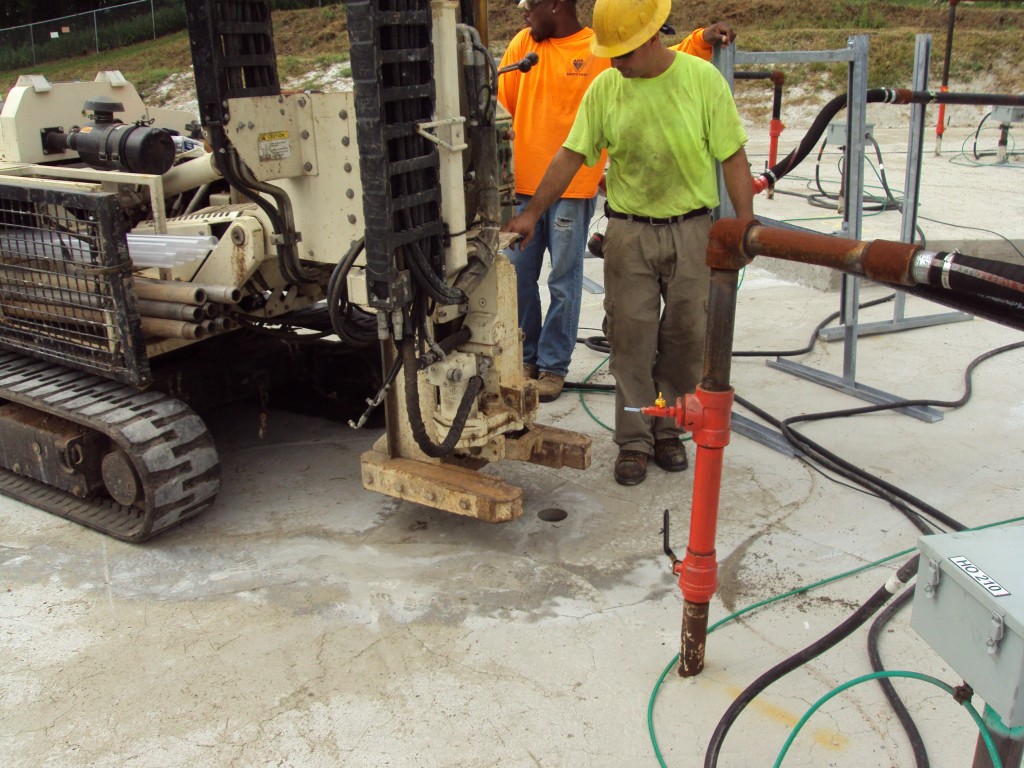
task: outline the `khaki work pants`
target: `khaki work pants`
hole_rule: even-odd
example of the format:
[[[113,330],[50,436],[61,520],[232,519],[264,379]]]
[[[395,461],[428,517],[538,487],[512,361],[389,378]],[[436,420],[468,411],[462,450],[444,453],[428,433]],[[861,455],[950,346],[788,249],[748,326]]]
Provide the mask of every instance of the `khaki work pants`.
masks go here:
[[[710,271],[705,262],[711,216],[702,216],[668,225],[655,225],[618,219],[609,219],[604,239],[605,334],[612,347],[609,368],[616,382],[615,442],[620,448],[651,453],[654,440],[679,436],[684,430],[671,419],[651,417],[622,409],[652,405],[660,392],[672,406],[676,399],[694,391],[701,379]]]

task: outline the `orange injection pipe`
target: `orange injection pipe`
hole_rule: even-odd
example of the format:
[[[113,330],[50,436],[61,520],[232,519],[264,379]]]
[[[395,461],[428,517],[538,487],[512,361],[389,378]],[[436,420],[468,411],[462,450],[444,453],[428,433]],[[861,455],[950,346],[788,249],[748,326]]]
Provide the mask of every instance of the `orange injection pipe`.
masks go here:
[[[913,285],[910,260],[918,247],[880,241],[869,243],[768,228],[753,220],[723,219],[712,225],[707,252],[707,263],[711,270],[702,380],[695,393],[677,399],[673,407],[660,398],[656,405],[639,409],[647,415],[674,419],[691,433],[697,446],[689,539],[683,560],[673,559],[673,572],[677,574],[684,599],[681,639],[679,675],[687,677],[699,674],[704,666],[709,604],[717,588],[716,538],[724,449],[729,442],[733,391],[730,382],[739,272],[756,254],[821,265],[899,285]]]
[[[693,435],[696,452],[689,538],[684,558],[673,562],[673,572],[677,574],[684,599],[680,654],[679,674],[684,677],[695,676],[703,669],[707,632],[709,603],[717,588],[717,563],[715,547],[724,450],[729,441],[733,391],[730,384],[731,364],[739,270],[746,263],[737,246],[734,259],[723,264],[711,265],[713,242],[709,243],[708,258],[711,274],[702,379],[695,393],[679,398],[674,406],[667,406],[662,399],[655,406],[641,409],[649,415],[673,418]],[[757,223],[730,220],[737,228],[740,242],[745,226]]]
[[[692,677],[703,669],[704,649],[707,632],[709,603],[717,588],[717,564],[715,546],[724,450],[729,441],[733,390],[713,391],[703,388],[708,382],[706,377],[695,393],[677,399],[675,406],[666,406],[661,398],[655,406],[639,409],[646,415],[675,419],[677,424],[692,434],[696,450],[690,532],[685,557],[681,560],[673,559],[673,572],[679,576],[679,584],[684,596],[684,614],[682,626],[679,675]],[[736,275],[735,271],[732,275],[734,289]]]
[[[959,0],[949,0],[949,13],[944,57],[940,93],[948,93],[948,86],[954,30],[956,15],[956,6]],[[945,126],[945,103],[939,103],[936,128],[936,140],[935,155],[940,155]]]

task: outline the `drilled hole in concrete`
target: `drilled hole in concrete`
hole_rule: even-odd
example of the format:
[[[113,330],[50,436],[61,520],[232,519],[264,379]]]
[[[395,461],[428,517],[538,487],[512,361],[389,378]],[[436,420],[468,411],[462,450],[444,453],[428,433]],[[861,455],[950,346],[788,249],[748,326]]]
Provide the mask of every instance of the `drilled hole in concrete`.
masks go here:
[[[553,523],[562,521],[566,519],[568,515],[567,511],[557,508],[548,508],[538,512],[538,518],[543,521]]]

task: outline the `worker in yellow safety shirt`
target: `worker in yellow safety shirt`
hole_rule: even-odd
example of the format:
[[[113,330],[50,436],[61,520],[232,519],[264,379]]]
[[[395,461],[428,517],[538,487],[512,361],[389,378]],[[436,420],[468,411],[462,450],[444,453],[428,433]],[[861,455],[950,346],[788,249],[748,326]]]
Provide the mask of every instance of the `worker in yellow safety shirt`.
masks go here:
[[[545,212],[559,201],[583,165],[597,174],[607,151],[607,228],[604,239],[605,331],[611,346],[610,369],[617,385],[614,439],[619,449],[612,474],[622,486],[643,482],[651,454],[659,468],[672,472],[686,470],[688,460],[675,419],[651,417],[627,408],[653,403],[660,392],[673,398],[693,391],[700,381],[710,272],[704,263],[712,210],[719,202],[714,161],[721,162],[727,191],[738,218],[753,218],[752,183],[744,148],[747,138],[726,80],[710,63],[665,47],[660,34],[671,9],[671,0],[596,0],[590,53],[610,59],[611,67],[595,77],[583,97],[570,132],[554,156],[526,206],[502,228],[519,235],[527,249]]]
[[[539,60],[528,72],[510,71],[499,79],[498,98],[513,117],[515,180],[518,210],[523,210],[535,192],[547,166],[568,135],[583,95],[596,76],[611,65],[608,59],[591,53],[593,30],[580,24],[575,0],[523,0],[519,3],[528,26],[519,32],[506,48],[500,67],[506,67],[524,59],[532,51]],[[517,273],[519,326],[524,332],[523,359],[525,376],[536,379],[540,401],[549,402],[560,396],[577,337],[583,280],[583,260],[598,187],[604,168],[603,162],[579,171],[556,202],[537,221],[531,242],[508,253]],[[693,32],[675,48],[705,59],[711,58],[714,43],[730,43],[736,36],[728,24],[719,23]],[[549,306],[542,320],[539,280],[545,252],[550,252],[551,271],[548,277]]]

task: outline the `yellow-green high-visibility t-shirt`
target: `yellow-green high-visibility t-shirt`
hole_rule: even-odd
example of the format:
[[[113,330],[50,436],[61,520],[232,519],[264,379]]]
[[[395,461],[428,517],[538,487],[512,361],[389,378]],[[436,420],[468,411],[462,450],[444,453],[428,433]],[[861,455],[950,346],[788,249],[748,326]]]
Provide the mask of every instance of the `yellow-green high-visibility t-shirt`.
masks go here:
[[[654,78],[625,78],[615,69],[604,70],[593,82],[581,102],[574,124],[563,146],[584,156],[586,165],[593,166],[606,148],[610,162],[607,177],[608,204],[616,211],[660,218],[682,214],[702,207],[713,208],[719,203],[714,162],[728,159],[748,141],[726,81],[712,64],[680,52],[667,70]]]

